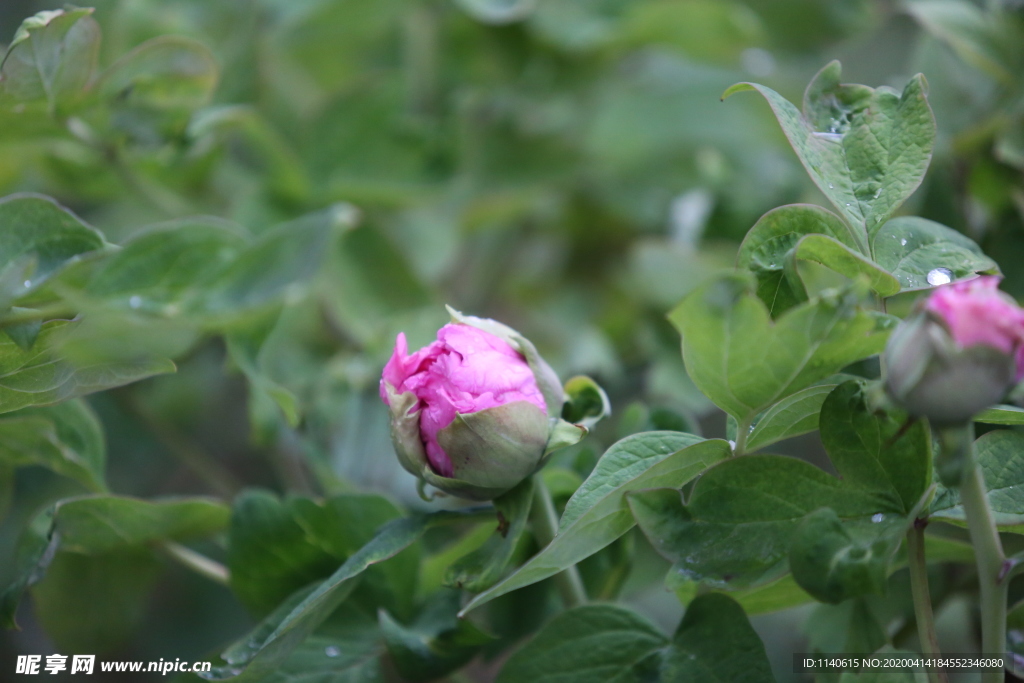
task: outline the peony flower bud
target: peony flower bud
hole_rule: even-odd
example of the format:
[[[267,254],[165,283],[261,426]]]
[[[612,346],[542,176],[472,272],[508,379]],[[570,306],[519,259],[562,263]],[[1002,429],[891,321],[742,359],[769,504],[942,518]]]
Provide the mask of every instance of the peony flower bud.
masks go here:
[[[451,494],[476,500],[491,500],[514,487],[538,468],[547,452],[580,440],[587,428],[559,420],[566,396],[553,369],[541,358],[531,343],[509,327],[492,320],[464,316],[449,308],[453,322],[439,329],[436,341],[410,355],[404,334],[399,333],[393,355],[384,368],[380,386],[381,398],[390,408],[392,440],[402,466],[426,483]]]
[[[935,425],[953,425],[967,422],[977,413],[999,402],[1013,385],[1024,377],[1024,311],[1009,297],[998,290],[999,276],[985,276],[937,288],[918,310],[899,325],[890,338],[885,351],[887,393],[909,414],[929,418]]]

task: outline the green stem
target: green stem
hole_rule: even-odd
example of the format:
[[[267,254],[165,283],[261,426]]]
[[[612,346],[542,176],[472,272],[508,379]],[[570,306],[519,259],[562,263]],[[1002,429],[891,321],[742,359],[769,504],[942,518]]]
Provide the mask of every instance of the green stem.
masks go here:
[[[746,445],[749,434],[751,430],[751,426],[752,418],[739,422],[738,421],[736,438],[733,450],[735,456],[744,455],[746,451]]]
[[[917,626],[922,649],[925,654],[936,657],[940,655],[929,589],[924,543],[924,525],[914,522],[906,537],[911,586]],[[938,671],[928,673],[929,683],[947,683],[946,672]]]
[[[1004,571],[1006,559],[987,497],[982,473],[974,457],[973,437],[970,438],[969,455],[960,485],[960,496],[976,558],[979,579],[982,625],[982,651],[986,656],[1003,657],[1006,649],[1007,590],[1009,582]],[[1003,671],[983,673],[982,683],[1002,683],[1004,676]],[[973,436],[973,424],[968,428]]]
[[[556,534],[558,526],[558,520],[555,508],[550,494],[540,474],[534,476],[534,497],[530,515],[534,534],[542,547],[546,547],[552,541]],[[576,567],[573,565],[556,575],[555,579],[561,593],[566,609],[587,603],[587,597],[581,577]]]
[[[183,566],[204,577],[222,585],[229,585],[229,571],[225,566],[187,547],[172,541],[165,541],[159,545],[160,549],[173,559]]]

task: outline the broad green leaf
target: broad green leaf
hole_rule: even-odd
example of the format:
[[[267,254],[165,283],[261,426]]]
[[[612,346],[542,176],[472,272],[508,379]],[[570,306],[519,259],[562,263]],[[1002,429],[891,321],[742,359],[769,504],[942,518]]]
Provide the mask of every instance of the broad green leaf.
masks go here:
[[[119,386],[155,375],[175,371],[175,365],[168,359],[129,359],[81,365],[60,358],[53,346],[61,341],[64,334],[73,334],[77,323],[61,320],[55,320],[43,324],[39,336],[31,350],[23,350],[11,339],[0,337],[0,414],[35,405],[49,405],[94,392]]]
[[[463,614],[499,596],[548,578],[579,562],[610,544],[631,529],[636,524],[622,496],[628,491],[661,486],[681,487],[710,465],[728,456],[732,452],[727,442],[720,440],[704,441],[693,435],[676,432],[649,432],[628,437],[611,446],[601,458],[591,474],[567,503],[559,524],[559,529],[552,542],[510,576],[472,600],[463,610]]]
[[[435,594],[415,621],[408,626],[402,625],[383,610],[379,613],[379,625],[388,651],[398,671],[404,678],[414,681],[424,681],[437,679],[461,667],[479,652],[482,646],[494,641],[494,637],[482,631],[471,621],[457,618],[460,604],[460,592],[455,590],[442,590]]]
[[[757,280],[757,293],[775,316],[807,299],[806,289],[797,270],[797,260],[816,262],[850,278],[865,276],[871,288],[883,296],[890,296],[899,292],[899,282],[870,259],[866,236],[848,225],[838,216],[823,208],[811,205],[796,204],[779,207],[764,214],[747,234],[738,252],[737,265],[753,272]]]
[[[612,605],[588,605],[568,610],[558,615],[543,627],[533,639],[510,657],[497,677],[497,683],[638,683],[657,679],[659,651],[669,640],[650,622],[629,610]]]
[[[270,442],[274,433],[261,423],[260,416],[264,414],[260,409],[261,405],[276,406],[290,427],[297,427],[301,419],[299,401],[294,393],[269,377],[263,366],[264,348],[268,339],[278,325],[282,314],[280,309],[266,311],[232,327],[226,336],[227,349],[232,360],[245,375],[249,383],[249,413],[253,431],[259,441]]]
[[[1014,45],[1013,27],[999,21],[999,13],[984,11],[974,4],[965,0],[911,0],[902,6],[930,33],[950,46],[962,59],[1012,87],[1017,81],[1016,68],[1020,54],[1020,45]]]
[[[1012,405],[998,405],[984,411],[975,417],[974,421],[988,424],[1011,425],[1017,425],[1024,424],[1024,408]]]
[[[273,613],[251,633],[224,652],[222,656],[228,664],[202,676],[210,680],[259,681],[277,669],[300,644],[321,625],[352,592],[363,572],[370,566],[391,558],[417,541],[424,531],[436,525],[468,520],[479,514],[480,510],[466,510],[457,512],[446,511],[394,520],[382,526],[370,541],[347,559],[330,577],[319,584],[310,592],[302,592],[294,603],[287,603]]]
[[[869,521],[865,519],[842,521],[832,508],[822,508],[808,515],[795,533],[790,551],[789,561],[793,577],[802,588],[822,602],[837,604],[854,597],[871,593],[884,595],[890,565],[911,520],[898,514],[879,515]]]
[[[658,489],[632,492],[628,497],[636,522],[658,552],[674,563],[673,571],[686,579],[729,590],[763,585],[781,577],[788,570],[788,554],[793,535],[805,516],[821,507],[832,507],[841,518],[869,518],[877,513],[893,512],[890,501],[875,492],[854,489],[809,463],[789,457],[753,455],[724,461],[708,469],[696,482],[685,505],[680,490]]]
[[[819,71],[805,92],[802,112],[775,91],[759,84],[739,83],[726,90],[723,98],[740,91],[755,90],[766,98],[791,145],[814,181],[847,222],[863,236],[873,234],[918,187],[930,162],[935,136],[935,122],[926,97],[927,85],[920,74],[912,78],[901,94],[887,87],[874,89],[861,85],[843,85],[839,82],[841,65],[834,60]]]
[[[444,585],[476,593],[481,592],[491,587],[505,575],[523,536],[532,507],[534,492],[534,478],[530,477],[510,491],[493,501],[498,519],[498,526],[482,546],[457,560],[448,567],[443,580]]]
[[[140,45],[120,58],[101,74],[94,88],[98,95],[109,100],[119,109],[168,110],[192,111],[206,104],[216,84],[218,71],[214,55],[204,44],[182,36],[167,35],[154,38]]]
[[[825,654],[860,653],[872,653],[888,643],[884,619],[878,612],[877,606],[879,602],[877,599],[861,597],[849,600],[837,605],[818,605],[809,616],[805,629],[810,636],[808,646],[811,652]]]
[[[59,551],[48,568],[46,577],[31,589],[35,615],[47,634],[60,650],[78,652],[104,652],[123,645],[136,635],[149,606],[149,597],[162,565],[146,547],[126,546],[92,555],[84,555],[72,552]]]
[[[12,300],[28,294],[64,267],[83,255],[109,248],[102,235],[71,212],[47,197],[29,194],[16,194],[0,199],[0,271],[5,275],[0,280],[0,304],[5,305]],[[16,271],[19,277],[6,277]]]
[[[840,475],[848,485],[884,494],[889,500],[888,510],[910,513],[931,484],[932,449],[930,431],[923,421],[918,420],[908,426],[909,416],[898,412],[884,412],[874,409],[869,402],[867,381],[852,380],[841,384],[832,391],[822,406],[819,427],[823,444]]]
[[[116,253],[104,260],[90,278],[86,286],[86,294],[122,308],[152,314],[172,315],[201,307],[206,288],[233,262],[246,247],[247,239],[243,230],[228,222],[210,218],[192,218],[152,226],[134,233]]]
[[[998,265],[981,251],[980,247],[967,237],[948,227],[926,219],[914,216],[902,216],[890,220],[877,231],[872,240],[874,258],[880,266],[890,272],[899,280],[902,291],[925,289],[937,285],[986,273],[999,273]]]
[[[97,418],[85,402],[74,400],[52,406],[39,408],[28,408],[0,418],[0,466],[16,467],[30,465],[41,465],[59,474],[73,478],[94,491],[105,491],[104,474],[106,451],[102,428]]]
[[[336,204],[328,208],[281,225],[265,233],[240,253],[226,269],[208,286],[203,303],[203,313],[218,321],[225,316],[283,301],[295,300],[304,294],[332,247],[337,234],[354,226],[355,210],[348,204]]]
[[[55,532],[59,534],[61,551],[88,554],[97,554],[162,540],[185,540],[210,536],[227,529],[229,510],[225,505],[211,499],[197,498],[170,498],[151,500],[109,495],[96,495],[65,500],[58,503],[53,521]]]
[[[996,523],[1001,530],[1024,534],[1024,434],[1009,430],[995,430],[984,435],[975,442],[977,461],[982,471],[988,499]],[[966,525],[964,512],[959,502],[959,490],[945,488],[940,485],[932,504],[930,512],[931,518],[962,526]]]
[[[813,431],[818,429],[821,406],[828,395],[837,385],[833,383],[826,383],[812,386],[797,392],[778,402],[762,414],[751,427],[746,446],[748,451],[756,451],[773,443]]]
[[[751,616],[770,613],[808,603],[814,600],[810,595],[799,586],[791,574],[787,574],[774,581],[757,587],[732,591],[728,594],[741,605],[746,613]]]
[[[694,383],[721,408],[743,423],[749,424],[755,416],[777,402],[837,372],[847,365],[880,352],[895,319],[880,313],[860,310],[854,290],[826,294],[794,308],[772,321],[767,308],[753,291],[753,284],[747,275],[731,274],[712,281],[691,293],[668,317],[682,335],[683,358]]]
[[[91,8],[39,12],[24,21],[15,35],[0,66],[0,92],[18,101],[46,101],[50,113],[55,113],[58,107],[77,98],[92,78],[96,65],[100,40],[100,27],[93,18]]]
[[[660,681],[706,681],[710,683],[731,683],[738,681],[753,683],[773,683],[775,679],[763,644],[749,622],[743,608],[728,596],[718,593],[711,593],[697,598],[690,603],[678,628],[666,650],[660,673]]]

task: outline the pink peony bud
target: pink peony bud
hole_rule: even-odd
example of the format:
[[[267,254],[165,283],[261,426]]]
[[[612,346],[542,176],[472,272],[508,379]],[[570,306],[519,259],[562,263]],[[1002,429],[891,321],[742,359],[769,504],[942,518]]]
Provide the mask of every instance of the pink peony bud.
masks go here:
[[[951,425],[966,422],[979,412],[1003,399],[1011,387],[1024,377],[1024,311],[1009,297],[998,290],[999,276],[985,276],[937,288],[917,311],[899,325],[890,338],[885,351],[887,392],[910,414],[929,418],[933,423]]]
[[[392,439],[401,464],[425,482],[454,495],[480,500],[493,499],[517,485],[539,467],[546,453],[579,440],[587,429],[559,420],[566,397],[555,373],[540,357],[531,343],[513,330],[496,321],[465,316],[451,310],[453,322],[439,329],[437,340],[410,355],[404,334],[398,334],[394,354],[383,369],[379,395],[390,410]]]

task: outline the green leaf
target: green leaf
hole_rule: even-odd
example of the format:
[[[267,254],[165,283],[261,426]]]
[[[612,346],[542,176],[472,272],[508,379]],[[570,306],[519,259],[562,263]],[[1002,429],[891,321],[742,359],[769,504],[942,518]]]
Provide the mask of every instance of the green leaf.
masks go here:
[[[1017,82],[1016,63],[1013,56],[1014,40],[1013,25],[1000,22],[998,12],[984,12],[974,4],[963,0],[913,0],[904,4],[905,9],[930,33],[947,44],[965,61],[986,72],[1004,83],[1012,86]]]
[[[878,313],[859,310],[855,293],[851,291],[824,295],[792,309],[772,322],[767,308],[754,292],[750,277],[732,273],[712,281],[691,293],[668,317],[682,335],[683,358],[694,383],[721,408],[743,423],[750,424],[754,417],[778,401],[837,372],[848,364],[880,352],[895,319]]]
[[[303,296],[332,247],[335,235],[354,226],[355,209],[347,204],[338,203],[328,208],[281,225],[267,232],[241,252],[234,261],[209,284],[203,300],[202,312],[219,323],[224,323],[223,318],[245,310],[259,308],[274,303],[293,301]]]
[[[841,65],[833,61],[819,71],[805,92],[802,112],[775,91],[759,84],[739,83],[726,90],[723,98],[740,91],[756,90],[768,101],[793,149],[814,181],[847,222],[863,236],[873,234],[918,187],[930,162],[935,136],[935,121],[927,101],[925,80],[920,74],[912,78],[901,95],[887,86],[874,89],[860,85],[840,85]]]
[[[54,507],[49,507],[33,517],[19,538],[14,557],[14,579],[0,596],[0,627],[7,629],[18,628],[15,618],[18,606],[25,591],[42,579],[59,546],[59,537],[53,534]]]
[[[499,522],[494,532],[482,546],[457,560],[448,567],[443,580],[445,586],[463,589],[470,592],[479,593],[493,586],[504,576],[526,529],[534,494],[534,478],[530,477],[509,492],[493,501]]]
[[[975,417],[974,421],[988,424],[1011,425],[1017,425],[1024,424],[1024,408],[1012,405],[998,405],[984,411]]]
[[[836,605],[850,598],[870,593],[884,594],[891,561],[899,547],[910,520],[900,515],[881,515],[882,519],[876,524],[874,520],[842,521],[832,508],[822,508],[808,515],[795,534],[790,552],[790,565],[794,578],[801,587],[818,600]]]
[[[680,490],[660,489],[633,492],[628,497],[636,522],[658,552],[674,563],[673,571],[686,579],[729,590],[766,584],[781,577],[788,570],[788,554],[793,535],[806,514],[823,507],[832,507],[843,518],[868,518],[877,513],[891,510],[891,503],[881,494],[852,488],[809,463],[797,459],[779,456],[751,455],[724,461],[708,469],[694,485],[688,503],[684,504]]]
[[[423,681],[437,679],[463,666],[485,645],[496,639],[492,636],[482,631],[469,620],[458,619],[456,615],[460,605],[460,592],[452,590],[444,590],[436,593],[416,620],[410,626],[404,626],[393,619],[387,612],[382,610],[379,615],[379,625],[388,651],[398,671],[404,678],[414,681]]]
[[[105,491],[104,474],[106,451],[102,428],[96,416],[84,401],[74,400],[52,406],[41,408],[28,408],[0,418],[0,465],[15,467],[30,465],[41,465],[65,476],[75,479],[94,491]]]
[[[874,409],[869,402],[867,381],[863,380],[850,380],[836,387],[822,405],[819,427],[823,444],[840,475],[848,485],[883,494],[890,502],[885,510],[910,513],[931,484],[932,449],[930,432],[925,423],[919,420],[907,426],[910,417],[897,411],[885,412]]]
[[[764,646],[756,632],[752,628],[742,607],[725,594],[712,593],[698,597],[688,606],[680,625],[667,649],[662,666],[660,681],[706,681],[710,683],[731,683],[738,681],[753,683],[773,683],[774,679]]]
[[[86,554],[97,554],[161,540],[186,540],[211,536],[227,528],[229,511],[225,505],[211,499],[197,498],[170,498],[151,500],[109,495],[96,495],[65,500],[58,503],[54,517],[54,530],[59,534],[61,550]]]
[[[759,416],[751,428],[746,445],[748,451],[756,451],[776,442],[804,434],[818,429],[821,406],[830,392],[838,385],[834,383],[824,383],[812,386],[797,392],[780,401]]]
[[[217,82],[218,70],[213,53],[203,44],[183,36],[167,35],[148,40],[120,58],[101,74],[94,88],[100,96],[109,100],[119,109],[134,109],[191,112],[207,103]]]
[[[84,255],[109,248],[102,235],[52,199],[40,195],[16,194],[0,199],[0,269],[4,274],[0,299],[3,304],[32,292],[60,270]],[[21,275],[16,278],[5,276],[16,271]]]
[[[902,216],[890,220],[877,231],[872,240],[874,258],[880,266],[893,274],[899,281],[902,291],[910,291],[930,288],[935,285],[988,273],[999,273],[998,264],[981,251],[980,247],[967,237],[948,227],[926,219],[914,216]]]
[[[259,440],[269,441],[272,433],[266,426],[261,424],[259,406],[264,405],[276,406],[290,427],[297,427],[301,419],[299,401],[294,393],[269,377],[264,368],[264,348],[268,339],[278,326],[282,315],[282,310],[271,310],[259,315],[255,315],[243,323],[233,326],[226,336],[227,349],[232,360],[245,375],[249,383],[249,412],[253,430]]]
[[[738,252],[737,265],[753,272],[757,280],[757,293],[775,316],[807,299],[806,289],[796,269],[796,260],[816,262],[850,278],[865,276],[871,288],[883,296],[890,296],[899,292],[899,282],[888,273],[870,260],[866,236],[851,227],[830,211],[813,205],[796,204],[779,207],[764,214],[747,234]]]
[[[0,414],[35,405],[49,405],[90,393],[123,385],[151,376],[175,371],[175,365],[168,359],[127,359],[82,365],[60,358],[53,346],[63,340],[63,335],[74,335],[77,323],[61,320],[45,322],[31,351],[22,350],[14,341],[0,337]]]
[[[473,510],[456,512],[443,511],[431,514],[393,520],[382,527],[369,542],[352,555],[332,575],[309,592],[304,591],[297,596],[294,603],[288,602],[268,617],[251,633],[224,652],[222,656],[228,664],[203,676],[210,680],[228,680],[249,681],[262,680],[273,671],[349,597],[363,572],[369,567],[395,556],[418,540],[424,531],[433,526],[470,519],[480,512]]]
[[[3,94],[20,101],[45,100],[51,113],[80,95],[91,79],[95,70],[100,40],[100,27],[92,17],[93,9],[84,8],[40,12],[22,22],[0,66],[0,84]]]
[[[975,442],[977,461],[981,469],[988,498],[996,524],[1001,530],[1024,534],[1024,460],[1024,434],[1009,430],[995,430],[984,435]],[[934,519],[962,526],[966,525],[964,512],[959,502],[959,490],[948,489],[940,485],[932,504],[929,515]]]
[[[497,683],[638,683],[656,678],[658,650],[667,644],[667,638],[650,622],[629,610],[611,605],[587,605],[565,611],[547,623],[533,639],[510,657],[498,676]]]
[[[607,546],[631,529],[636,524],[623,498],[626,492],[645,488],[665,486],[681,487],[711,464],[728,456],[731,450],[727,442],[720,440],[704,441],[693,435],[677,432],[648,432],[627,437],[610,447],[601,458],[590,475],[567,503],[559,524],[559,529],[551,543],[510,576],[472,600],[463,610],[463,614],[484,604],[497,597],[553,576]]]
[[[610,402],[606,393],[595,381],[586,376],[577,376],[566,381],[564,388],[566,399],[562,412],[562,418],[568,422],[581,425],[589,429],[604,417],[611,413]]]

